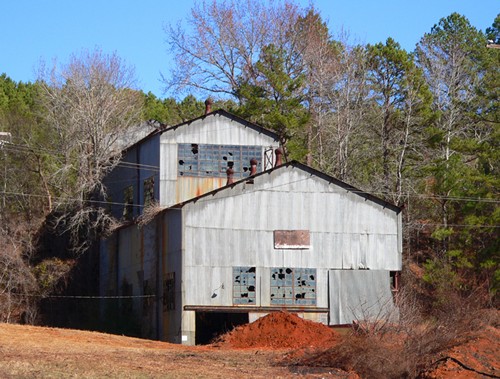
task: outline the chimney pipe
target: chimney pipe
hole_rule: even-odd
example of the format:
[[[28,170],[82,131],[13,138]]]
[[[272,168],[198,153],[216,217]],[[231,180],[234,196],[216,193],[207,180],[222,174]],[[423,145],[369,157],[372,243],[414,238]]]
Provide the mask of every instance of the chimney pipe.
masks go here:
[[[227,177],[227,181],[226,185],[229,185],[233,183],[234,181],[233,177],[234,171],[230,166],[226,171]]]
[[[276,159],[275,163],[275,167],[282,165],[282,160],[283,150],[281,148],[277,148],[275,151]]]
[[[211,98],[207,98],[205,101],[205,115],[206,115],[211,112],[211,107],[213,103],[213,102]]]
[[[249,176],[254,176],[257,172],[257,167],[258,161],[254,158],[253,157],[250,161],[250,172]]]

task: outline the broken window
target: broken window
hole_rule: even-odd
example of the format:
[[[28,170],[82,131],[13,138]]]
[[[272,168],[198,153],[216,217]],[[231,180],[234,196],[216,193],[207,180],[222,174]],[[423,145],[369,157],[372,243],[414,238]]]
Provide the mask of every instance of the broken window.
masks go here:
[[[235,178],[242,178],[248,176],[250,172],[250,160],[254,158],[258,162],[257,167],[257,171],[262,170],[262,148],[257,146],[222,145],[202,144],[178,144],[178,175],[183,176],[206,177],[226,177],[226,171],[229,167],[233,169]]]
[[[175,272],[170,272],[165,275],[163,294],[163,311],[175,310]]]
[[[145,180],[144,181],[143,188],[144,194],[144,206],[146,206],[150,205],[154,202],[155,198],[154,191],[154,176],[151,176],[151,177]]]
[[[130,186],[124,189],[124,201],[123,218],[126,220],[131,220],[133,216],[133,207],[134,201],[133,186]]]
[[[316,269],[308,268],[271,268],[271,305],[291,305],[312,306],[316,305]]]
[[[248,304],[252,305],[256,303],[256,267],[233,267],[233,304],[237,305]]]

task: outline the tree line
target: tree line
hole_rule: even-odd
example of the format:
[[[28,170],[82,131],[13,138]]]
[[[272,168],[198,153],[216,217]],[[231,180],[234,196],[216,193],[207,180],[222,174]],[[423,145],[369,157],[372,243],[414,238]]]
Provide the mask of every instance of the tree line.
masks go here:
[[[481,288],[486,302],[494,302],[500,282],[498,230],[500,214],[498,206],[500,50],[487,45],[500,42],[500,14],[486,31],[477,30],[464,16],[454,13],[439,20],[409,53],[392,38],[372,45],[350,43],[347,34],[333,35],[315,7],[301,7],[291,0],[276,2],[228,1],[197,2],[186,21],[192,26],[188,29],[181,23],[164,28],[175,63],[174,68],[164,79],[166,86],[176,97],[162,99],[136,88],[133,69],[115,55],[96,50],[74,55],[65,66],[41,67],[35,83],[14,82],[5,73],[0,76],[0,219],[0,320],[36,319],[36,303],[31,295],[39,299],[63,288],[74,264],[94,240],[115,222],[98,203],[106,194],[101,178],[119,163],[120,153],[115,142],[126,129],[151,119],[172,125],[203,115],[205,97],[215,98],[214,109],[223,108],[277,132],[285,148],[286,159],[296,159],[404,208],[405,259],[424,267],[423,280],[439,302],[451,287],[463,295]],[[41,233],[48,229],[67,237],[67,244],[41,251]]]

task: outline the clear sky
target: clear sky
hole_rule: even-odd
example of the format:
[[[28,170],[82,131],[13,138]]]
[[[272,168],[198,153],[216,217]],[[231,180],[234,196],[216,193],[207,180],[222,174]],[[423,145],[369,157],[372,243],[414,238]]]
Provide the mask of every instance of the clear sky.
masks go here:
[[[70,54],[97,47],[108,53],[115,52],[130,65],[134,66],[139,88],[146,92],[150,91],[162,98],[168,95],[164,93],[160,73],[168,75],[171,62],[165,40],[164,24],[174,23],[188,16],[195,0],[0,0],[1,19],[0,24],[0,73],[5,73],[15,81],[32,81],[36,79],[35,71],[41,59],[50,62],[55,58],[60,62],[66,63]],[[473,26],[484,31],[500,12],[500,0],[296,0],[304,7],[312,3],[328,23],[330,30],[334,36],[341,28],[348,31],[352,39],[361,43],[372,43],[383,42],[391,36],[408,51],[412,51],[419,40],[441,18],[457,12],[467,17]]]

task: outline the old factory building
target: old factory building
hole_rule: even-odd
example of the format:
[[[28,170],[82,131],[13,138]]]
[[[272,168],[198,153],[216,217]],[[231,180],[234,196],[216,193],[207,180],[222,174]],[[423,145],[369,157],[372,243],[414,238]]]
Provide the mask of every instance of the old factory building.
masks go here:
[[[123,161],[106,179],[113,214],[127,222],[100,244],[100,295],[124,297],[122,310],[137,322],[142,336],[186,344],[204,343],[234,325],[252,321],[272,311],[286,310],[328,325],[346,324],[372,317],[389,317],[395,312],[391,290],[402,264],[401,210],[397,207],[305,165],[295,162],[281,163],[278,135],[221,110],[176,126],[160,128],[126,149]],[[106,302],[102,301],[101,314],[105,315]]]

